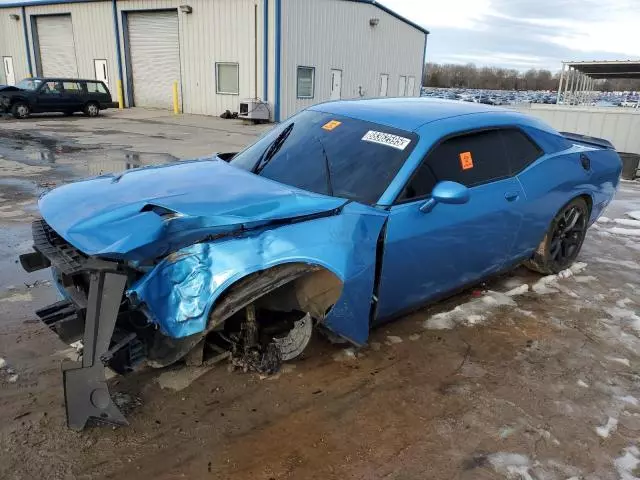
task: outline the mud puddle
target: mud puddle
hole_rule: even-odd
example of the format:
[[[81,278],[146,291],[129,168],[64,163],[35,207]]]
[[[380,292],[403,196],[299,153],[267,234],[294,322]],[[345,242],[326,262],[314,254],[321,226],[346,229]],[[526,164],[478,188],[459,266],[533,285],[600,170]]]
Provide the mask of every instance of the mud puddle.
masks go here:
[[[69,141],[63,141],[46,136],[22,132],[0,132],[0,186],[6,185],[6,178],[15,178],[26,179],[37,187],[51,187],[76,179],[137,168],[149,165],[155,165],[177,161],[176,157],[170,155],[127,151],[125,146],[121,149],[99,145],[79,145]]]

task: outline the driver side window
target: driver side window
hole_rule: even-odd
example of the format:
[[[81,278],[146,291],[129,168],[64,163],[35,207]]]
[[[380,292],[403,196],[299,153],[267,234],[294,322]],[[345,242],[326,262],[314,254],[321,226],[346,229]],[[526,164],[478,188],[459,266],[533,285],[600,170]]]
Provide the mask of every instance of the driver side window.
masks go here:
[[[437,145],[425,158],[398,198],[396,203],[400,203],[422,199],[428,197],[435,186],[438,182],[448,180],[470,187],[509,177],[510,173],[509,163],[501,137],[500,130],[488,130],[479,132],[452,137]]]
[[[62,87],[62,83],[58,82],[51,81],[45,83],[40,90],[40,94],[51,95],[58,95],[62,94],[63,89]]]

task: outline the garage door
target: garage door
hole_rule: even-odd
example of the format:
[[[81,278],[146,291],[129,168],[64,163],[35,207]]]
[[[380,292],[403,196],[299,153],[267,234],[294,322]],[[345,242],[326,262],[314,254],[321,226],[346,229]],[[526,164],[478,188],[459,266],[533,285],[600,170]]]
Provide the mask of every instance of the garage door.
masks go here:
[[[65,77],[78,78],[78,72],[75,48],[71,15],[52,15],[50,16],[40,16],[36,17],[36,21],[37,39],[39,47],[40,74],[49,77]]]
[[[128,31],[131,69],[133,86],[133,99],[136,106],[163,108],[172,108],[172,86],[174,81],[180,82],[180,64],[177,10],[168,12],[136,12],[128,14]]]

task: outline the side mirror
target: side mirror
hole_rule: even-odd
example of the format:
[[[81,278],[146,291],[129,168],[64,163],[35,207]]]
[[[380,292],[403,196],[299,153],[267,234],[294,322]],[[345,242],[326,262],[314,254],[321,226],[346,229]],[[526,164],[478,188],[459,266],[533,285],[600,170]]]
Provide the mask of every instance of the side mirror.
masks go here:
[[[470,197],[469,190],[467,187],[459,183],[450,181],[442,181],[434,187],[431,198],[424,202],[420,208],[420,212],[427,213],[433,210],[437,203],[450,204],[463,204],[468,202]]]

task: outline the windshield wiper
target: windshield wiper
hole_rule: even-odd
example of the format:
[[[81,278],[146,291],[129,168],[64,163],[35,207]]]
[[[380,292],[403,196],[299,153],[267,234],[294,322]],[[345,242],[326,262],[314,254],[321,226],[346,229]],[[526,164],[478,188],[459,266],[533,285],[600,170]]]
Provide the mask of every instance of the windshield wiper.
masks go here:
[[[264,169],[269,162],[277,153],[285,142],[292,130],[293,130],[294,122],[292,122],[281,132],[271,144],[263,153],[260,157],[253,170],[253,173],[258,174]]]
[[[321,140],[315,135],[316,140],[317,140],[321,147],[324,159],[325,166],[326,172],[326,179],[328,195],[333,197],[333,190],[331,178],[330,164],[328,156],[325,148]]]

